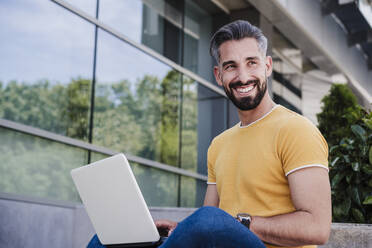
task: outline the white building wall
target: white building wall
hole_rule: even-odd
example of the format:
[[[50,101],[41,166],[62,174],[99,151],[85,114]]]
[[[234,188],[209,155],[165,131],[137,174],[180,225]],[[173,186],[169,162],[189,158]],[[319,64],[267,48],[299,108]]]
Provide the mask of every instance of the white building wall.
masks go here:
[[[309,119],[316,125],[318,124],[317,117],[316,119],[316,114],[320,113],[322,105],[321,101],[324,96],[328,94],[331,84],[330,82],[324,81],[318,78],[310,76],[316,74],[321,76],[325,76],[325,72],[318,71],[316,72],[310,72],[307,74],[303,74],[302,81],[303,82],[302,87],[302,114]]]
[[[372,101],[371,92],[372,94],[372,70],[368,70],[368,67],[362,52],[355,46],[349,47],[347,44],[347,37],[344,31],[336,22],[331,15],[322,16],[320,1],[312,0],[288,0],[284,1],[274,0],[270,0],[275,3],[282,6],[282,8],[299,26],[316,45],[338,68],[342,72],[349,78],[351,84],[359,91],[364,91],[365,102],[364,105],[369,105]]]
[[[331,75],[342,72],[348,79],[352,89],[357,92],[361,102],[366,107],[371,108],[372,96],[372,70],[368,70],[367,64],[362,52],[355,46],[349,47],[347,44],[347,36],[345,32],[331,15],[322,15],[321,4],[319,0],[262,0],[258,1],[252,0],[247,0],[254,6],[264,15],[292,42],[314,63],[322,70]]]

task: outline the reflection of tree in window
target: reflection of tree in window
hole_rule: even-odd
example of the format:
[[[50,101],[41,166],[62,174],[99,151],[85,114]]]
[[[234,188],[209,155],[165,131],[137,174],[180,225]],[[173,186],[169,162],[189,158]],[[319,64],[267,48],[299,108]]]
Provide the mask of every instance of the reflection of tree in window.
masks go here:
[[[90,80],[82,79],[73,80],[67,86],[67,107],[64,112],[64,116],[67,117],[67,129],[66,135],[70,137],[75,138],[86,140],[88,136],[88,124],[90,100]]]
[[[32,84],[24,82],[20,83],[16,81],[12,81],[0,88],[1,99],[5,101],[0,106],[0,117],[6,119],[14,121],[60,134],[83,140],[87,138],[87,129],[89,105],[89,92],[90,80],[78,78],[71,81],[67,86],[59,84],[52,84],[47,80],[38,81]]]
[[[96,91],[93,136],[93,143],[118,151],[134,154],[168,164],[178,166],[179,146],[179,101],[181,82],[181,75],[172,69],[162,80],[150,75],[145,75],[134,82],[123,80],[116,83],[99,85]],[[8,119],[71,137],[85,140],[87,139],[90,101],[90,80],[78,78],[65,85],[58,84],[52,85],[46,80],[37,82],[33,84],[26,83],[10,82],[4,86],[0,84],[0,117]],[[183,112],[182,135],[182,168],[196,170],[197,150],[197,94],[194,81],[183,78]],[[50,178],[57,182],[61,180],[70,183],[64,176],[66,168],[72,168],[84,164],[84,161],[59,167],[58,163],[49,166],[50,163],[45,163],[45,168],[41,170],[39,165],[34,168],[44,175],[50,174],[47,170],[53,169],[53,176],[48,176],[39,182],[41,195],[55,196],[57,192],[48,191]],[[176,194],[176,188],[169,189],[165,179],[158,172],[150,176],[165,182],[164,187],[158,186],[167,194]],[[68,199],[74,196],[74,190],[67,187],[57,194],[65,195],[63,199]],[[26,144],[19,142],[15,151],[25,151],[24,159],[29,160]],[[35,138],[29,140],[33,147],[40,147],[42,139]],[[21,174],[10,178],[18,178],[28,184]],[[53,145],[49,145],[51,155],[56,149]],[[188,192],[194,191],[192,187],[187,187]],[[146,170],[136,170],[140,174]],[[32,184],[20,187],[25,189]],[[193,198],[191,193],[189,203]],[[9,151],[3,151],[10,155]],[[8,163],[13,166],[13,162]]]
[[[178,101],[180,86],[180,75],[175,71],[170,71],[162,81],[161,83],[162,93],[162,103],[160,107],[161,123],[160,130],[160,161],[169,164],[176,165],[178,161],[178,143],[179,139],[178,135],[179,127],[178,123],[179,107]]]

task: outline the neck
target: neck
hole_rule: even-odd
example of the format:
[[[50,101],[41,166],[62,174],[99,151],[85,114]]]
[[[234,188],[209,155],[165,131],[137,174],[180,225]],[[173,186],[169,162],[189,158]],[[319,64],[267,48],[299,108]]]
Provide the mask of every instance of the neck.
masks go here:
[[[260,104],[255,108],[251,110],[244,111],[242,110],[238,110],[238,112],[239,118],[241,122],[241,126],[245,126],[259,119],[270,111],[271,111],[274,106],[276,105],[271,98],[268,93],[267,91],[266,93]]]

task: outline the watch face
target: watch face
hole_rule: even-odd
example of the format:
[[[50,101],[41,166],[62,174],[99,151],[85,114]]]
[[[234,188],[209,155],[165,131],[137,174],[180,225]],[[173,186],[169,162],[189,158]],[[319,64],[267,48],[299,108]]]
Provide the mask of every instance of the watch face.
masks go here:
[[[250,224],[251,220],[251,216],[249,214],[243,213],[239,213],[237,216],[238,220],[249,229]]]

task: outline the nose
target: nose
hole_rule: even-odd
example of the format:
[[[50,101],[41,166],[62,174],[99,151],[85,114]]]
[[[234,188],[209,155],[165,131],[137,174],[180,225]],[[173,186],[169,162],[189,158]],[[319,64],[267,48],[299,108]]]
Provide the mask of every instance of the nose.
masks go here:
[[[251,71],[244,67],[240,67],[238,71],[238,76],[239,80],[243,83],[245,83],[249,80],[250,80],[252,74]]]

